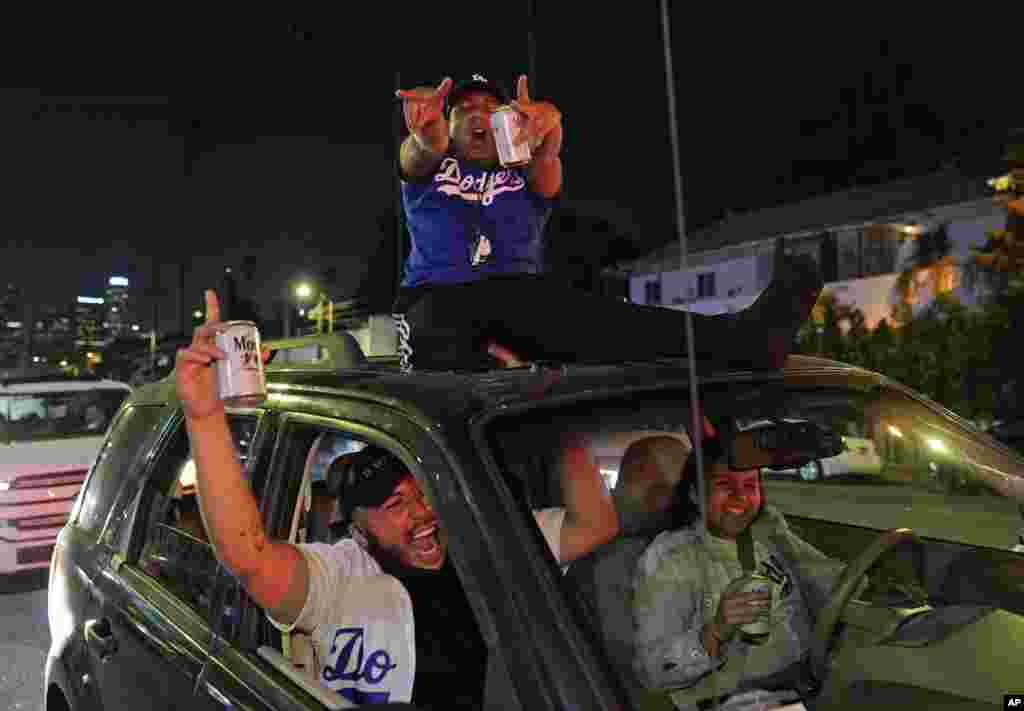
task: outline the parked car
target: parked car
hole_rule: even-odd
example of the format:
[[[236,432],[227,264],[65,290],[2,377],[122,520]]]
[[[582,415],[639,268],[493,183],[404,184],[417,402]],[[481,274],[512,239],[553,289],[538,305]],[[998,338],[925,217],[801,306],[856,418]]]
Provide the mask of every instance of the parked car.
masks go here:
[[[765,473],[770,477],[787,476],[795,476],[805,481],[813,482],[842,477],[851,478],[880,477],[883,470],[883,463],[872,438],[841,435],[842,451],[834,456],[811,460],[795,468],[777,469],[766,469]]]
[[[597,564],[605,548],[575,562],[563,576],[528,511],[561,504],[556,466],[560,435],[569,430],[589,436],[614,487],[625,486],[615,459],[639,433],[660,433],[689,442],[691,372],[684,361],[512,369],[485,373],[399,372],[387,363],[340,358],[339,334],[318,339],[332,355],[322,363],[268,367],[269,398],[259,407],[229,410],[229,422],[268,533],[286,540],[334,541],[340,535],[316,482],[329,457],[370,444],[388,449],[407,463],[434,503],[489,649],[486,708],[545,710],[666,708],[667,696],[651,693],[638,702],[637,680],[630,676],[628,600],[611,610],[594,604],[594,588],[629,589],[631,568],[608,579]],[[866,479],[826,486],[793,479],[766,481],[766,498],[807,541],[849,564],[854,583],[868,569],[870,585],[855,599],[849,584],[836,591],[815,643],[832,654],[817,708],[991,708],[1019,686],[1024,620],[1024,557],[1014,550],[1023,525],[1024,461],[959,417],[880,375],[822,359],[790,356],[783,372],[709,367],[699,382],[700,407],[715,427],[744,418],[820,421],[827,414],[836,433],[847,417],[888,432],[882,454],[912,472],[900,486]],[[120,410],[53,555],[47,603],[51,638],[43,685],[47,709],[347,709],[347,688],[363,671],[364,651],[353,648],[322,663],[338,666],[322,685],[290,660],[291,645],[220,565],[203,531],[180,503],[195,472],[173,382],[163,381],[137,390]],[[973,486],[939,490],[929,484],[929,466],[939,445]],[[653,538],[657,530],[624,534]],[[888,531],[911,528],[894,539]]]
[[[66,522],[75,498],[98,451],[112,417],[130,391],[129,385],[114,381],[54,374],[35,375],[7,373],[0,377],[0,575],[47,567],[57,534]]]

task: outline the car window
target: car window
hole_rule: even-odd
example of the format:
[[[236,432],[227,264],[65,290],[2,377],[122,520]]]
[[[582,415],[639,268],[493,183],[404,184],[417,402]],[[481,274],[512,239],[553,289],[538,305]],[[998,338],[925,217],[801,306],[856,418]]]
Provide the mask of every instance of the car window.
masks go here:
[[[98,534],[105,521],[118,489],[123,482],[126,470],[134,464],[139,454],[147,450],[165,412],[162,406],[133,406],[124,410],[101,448],[90,474],[76,503],[76,510],[73,514],[76,527],[94,534]]]
[[[218,576],[219,566],[200,514],[196,485],[196,471],[183,425],[172,437],[154,465],[153,471],[146,486],[150,495],[141,497],[142,501],[149,501],[146,512],[140,511],[138,517],[145,527],[145,538],[138,565],[143,572],[156,580],[205,619],[213,620],[214,604],[213,595]],[[250,472],[246,465],[259,420],[255,415],[229,415],[229,425],[245,472]],[[228,634],[233,634],[237,621],[237,607],[228,606],[220,610]]]
[[[0,395],[0,422],[4,423],[6,436],[15,441],[28,441],[66,437],[99,436],[103,435],[121,404],[130,392],[123,388],[97,388],[88,390]]]
[[[294,538],[296,542],[334,542],[346,534],[337,518],[337,509],[335,497],[329,494],[327,488],[327,473],[331,464],[340,456],[363,449],[368,444],[363,440],[344,431],[318,426],[293,423],[288,431],[285,468],[296,475],[289,477],[288,499],[292,504],[289,515],[285,517],[282,537]],[[306,470],[308,470],[310,486],[304,493],[298,487]]]
[[[784,416],[796,420],[808,420],[827,427],[842,436],[843,450],[839,455],[814,461],[796,470],[766,471],[766,490],[771,500],[787,513],[880,530],[909,526],[920,536],[953,543],[1012,551],[1024,526],[1020,501],[1011,492],[1024,490],[1024,460],[971,426],[932,404],[894,385],[883,385],[867,391],[841,387],[807,386],[792,388],[786,401]]]
[[[535,533],[534,540],[563,589],[565,603],[576,618],[582,633],[606,660],[618,684],[636,694],[640,686],[633,673],[633,571],[645,548],[659,533],[683,525],[673,504],[691,446],[686,427],[689,416],[688,398],[680,392],[552,408],[537,409],[497,418],[488,427],[488,452],[520,507],[524,522]],[[561,483],[564,463],[562,456],[569,434],[581,438],[609,491],[619,517],[620,536],[570,565],[563,574],[551,552],[532,512],[566,505]]]

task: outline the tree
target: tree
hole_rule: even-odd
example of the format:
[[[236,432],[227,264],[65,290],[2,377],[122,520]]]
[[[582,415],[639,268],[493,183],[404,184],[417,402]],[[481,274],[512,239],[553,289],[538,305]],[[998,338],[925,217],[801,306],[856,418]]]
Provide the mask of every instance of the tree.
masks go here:
[[[933,230],[917,237],[913,254],[897,280],[897,287],[903,302],[910,304],[917,302],[921,283],[920,274],[926,274],[926,282],[930,284],[932,295],[940,294],[940,281],[943,271],[952,264],[951,250],[952,245],[946,223]]]
[[[855,364],[862,364],[865,359],[866,340],[869,334],[864,313],[859,309],[840,302],[831,291],[826,289],[821,293],[809,319],[801,326],[797,336],[797,352],[805,354],[816,354],[821,356]]]
[[[986,244],[979,248],[971,248],[974,252],[974,262],[981,266],[997,273],[1018,274],[1024,273],[1024,196],[999,198],[1004,203],[1007,213],[1007,224],[1005,228],[989,232]],[[1024,175],[1018,188],[1024,193]]]
[[[996,200],[1004,206],[1007,212],[1006,228],[990,232],[988,242],[980,248],[973,248],[975,263],[996,273],[1020,275],[1024,272],[1024,142],[1010,144],[1004,157],[1009,169],[1007,174],[992,179],[988,182],[996,190]]]

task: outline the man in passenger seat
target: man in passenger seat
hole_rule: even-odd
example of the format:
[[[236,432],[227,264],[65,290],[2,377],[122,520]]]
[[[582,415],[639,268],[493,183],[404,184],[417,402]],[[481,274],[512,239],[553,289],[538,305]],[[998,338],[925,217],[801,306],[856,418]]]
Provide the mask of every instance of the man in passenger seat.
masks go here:
[[[789,532],[777,511],[757,528],[751,528],[763,508],[759,471],[730,471],[721,442],[713,437],[703,441],[707,496],[707,549],[693,525],[700,517],[695,501],[696,457],[689,456],[684,479],[683,527],[660,534],[642,556],[636,571],[634,614],[637,635],[634,668],[642,683],[649,689],[669,690],[677,709],[706,708],[713,697],[757,688],[774,692],[763,699],[781,703],[800,698],[793,688],[807,689],[810,680],[805,672],[813,622],[812,610],[824,602],[842,567]],[[729,593],[726,586],[744,573],[737,550],[737,539],[749,528],[752,532],[756,571],[772,579],[772,593]],[[762,646],[750,643],[737,633],[737,627],[751,623],[769,604],[772,627],[768,640]],[[710,672],[724,667],[727,659],[729,663],[714,681]]]
[[[297,545],[268,537],[252,492],[243,474],[222,401],[217,394],[215,361],[226,357],[213,341],[220,318],[216,294],[207,291],[207,322],[195,330],[191,346],[178,352],[175,373],[176,389],[184,414],[196,467],[200,506],[207,533],[219,559],[282,630],[298,629],[312,633],[320,661],[316,670],[319,682],[358,703],[411,702],[422,708],[455,708],[462,699],[474,707],[482,704],[487,652],[465,594],[448,558],[446,537],[415,479],[399,459],[380,448],[368,447],[346,462],[346,480],[341,501],[353,524],[353,537],[332,545],[320,543]],[[563,510],[534,512],[554,556],[561,564],[573,560],[611,539],[618,531],[617,517],[595,463],[583,441],[569,441],[564,448]]]
[[[447,538],[417,482],[400,459],[385,450],[373,446],[337,458],[328,472],[329,488],[338,488],[342,520],[348,520],[351,537],[332,545],[308,544],[299,546],[309,566],[309,591],[305,606],[292,624],[275,624],[283,631],[309,631],[322,640],[331,638],[336,612],[345,607],[348,589],[359,575],[389,575],[401,582],[412,608],[398,612],[409,615],[415,631],[415,679],[411,702],[424,708],[476,707],[482,702],[488,653],[465,592],[447,553]],[[536,522],[556,560],[565,565],[617,534],[617,518],[598,471],[582,440],[568,441],[562,451],[563,493],[567,507],[533,511]],[[329,681],[336,671],[326,666],[320,679]],[[330,662],[329,649],[322,649],[319,657]],[[375,700],[363,693],[362,702]]]

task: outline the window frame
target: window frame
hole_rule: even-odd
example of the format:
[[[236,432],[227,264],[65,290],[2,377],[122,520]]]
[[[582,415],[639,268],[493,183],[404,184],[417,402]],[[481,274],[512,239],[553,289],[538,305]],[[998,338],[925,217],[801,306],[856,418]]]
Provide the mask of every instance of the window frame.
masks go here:
[[[141,562],[142,552],[149,538],[150,522],[161,486],[153,480],[157,468],[165,459],[179,434],[188,440],[181,409],[171,409],[158,438],[150,449],[144,471],[136,480],[136,485],[121,521],[124,529],[115,533],[117,549],[122,557],[115,569],[127,583],[136,588],[145,599],[162,613],[176,620],[183,614],[190,619],[189,625],[209,635],[210,645],[216,639],[233,644],[240,634],[242,619],[238,620],[231,635],[224,636],[225,624],[221,616],[203,614],[157,577],[142,569]],[[228,417],[254,417],[257,421],[254,435],[249,450],[247,468],[255,468],[255,463],[264,457],[268,436],[273,434],[273,416],[269,410],[253,409],[228,410]],[[209,591],[211,612],[226,598],[232,579],[218,562],[212,586]],[[164,609],[159,601],[166,598],[174,601],[174,611]],[[160,595],[151,595],[150,590],[158,590]]]
[[[148,468],[148,462],[142,463],[152,451],[155,444],[160,441],[161,433],[167,413],[166,407],[160,404],[140,403],[142,404],[128,403],[119,408],[100,446],[95,459],[79,492],[69,517],[69,525],[73,526],[79,533],[95,540],[103,540],[105,532],[113,515],[121,508],[121,494],[127,482]],[[120,437],[122,424],[130,412],[136,410],[156,411],[160,413],[155,423],[149,428],[143,440],[136,445],[136,450],[127,461],[118,482],[109,499],[109,507],[95,528],[87,528],[82,525],[81,518],[87,496],[92,487],[96,486],[100,475],[101,455],[114,446],[114,437]],[[98,500],[97,506],[104,504]]]

